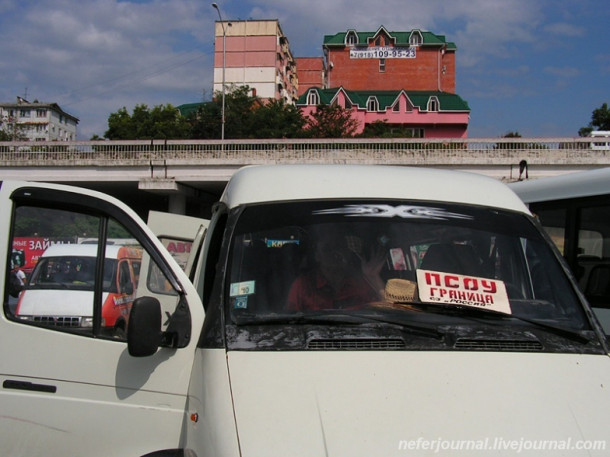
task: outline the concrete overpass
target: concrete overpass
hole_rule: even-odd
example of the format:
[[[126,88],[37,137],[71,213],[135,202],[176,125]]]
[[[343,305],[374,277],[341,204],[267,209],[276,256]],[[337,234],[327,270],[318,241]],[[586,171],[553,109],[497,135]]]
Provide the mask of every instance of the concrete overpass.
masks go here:
[[[194,215],[207,215],[211,204],[217,200],[230,176],[238,169],[246,165],[313,163],[336,164],[378,164],[453,169],[482,174],[507,182],[523,179],[533,179],[589,169],[610,166],[610,150],[592,150],[588,138],[482,138],[437,140],[410,139],[264,140],[176,140],[57,142],[0,142],[0,180],[14,179],[63,183],[95,189],[114,195],[144,215],[148,209]]]

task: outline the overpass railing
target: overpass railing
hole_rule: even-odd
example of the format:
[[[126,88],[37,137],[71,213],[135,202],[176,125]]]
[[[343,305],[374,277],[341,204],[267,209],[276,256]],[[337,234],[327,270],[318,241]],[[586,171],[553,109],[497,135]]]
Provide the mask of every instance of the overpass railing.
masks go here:
[[[118,141],[35,142],[0,142],[0,166],[6,167],[31,166],[57,167],[86,165],[107,166],[144,165],[161,160],[168,164],[232,164],[289,163],[305,162],[312,163],[374,163],[423,165],[480,164],[514,164],[524,160],[530,163],[553,163],[610,165],[610,150],[591,149],[591,138],[480,138],[476,139],[342,139],[330,140],[308,139],[286,140],[153,140]]]

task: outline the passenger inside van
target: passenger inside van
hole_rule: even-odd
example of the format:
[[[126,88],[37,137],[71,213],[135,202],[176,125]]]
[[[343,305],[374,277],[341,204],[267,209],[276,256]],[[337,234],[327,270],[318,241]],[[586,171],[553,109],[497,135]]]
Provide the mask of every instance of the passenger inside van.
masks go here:
[[[316,230],[314,251],[315,267],[311,270],[297,277],[290,289],[288,297],[288,310],[295,311],[349,308],[381,299],[383,293],[384,283],[380,276],[380,272],[385,262],[385,256],[382,250],[378,249],[367,259],[362,251],[362,243],[359,238],[346,236],[334,227],[325,226],[320,227]]]

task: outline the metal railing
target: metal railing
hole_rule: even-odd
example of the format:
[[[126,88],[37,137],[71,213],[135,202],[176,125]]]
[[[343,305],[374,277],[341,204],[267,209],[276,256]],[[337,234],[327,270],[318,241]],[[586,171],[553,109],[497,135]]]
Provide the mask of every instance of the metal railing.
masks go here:
[[[481,138],[475,139],[350,139],[324,140],[301,139],[293,140],[166,140],[45,142],[0,142],[0,167],[36,166],[55,167],[90,165],[113,167],[140,165],[160,160],[170,164],[188,165],[286,163],[376,163],[414,165],[503,164],[516,164],[522,160],[538,164],[610,165],[610,150],[591,149],[591,138]]]

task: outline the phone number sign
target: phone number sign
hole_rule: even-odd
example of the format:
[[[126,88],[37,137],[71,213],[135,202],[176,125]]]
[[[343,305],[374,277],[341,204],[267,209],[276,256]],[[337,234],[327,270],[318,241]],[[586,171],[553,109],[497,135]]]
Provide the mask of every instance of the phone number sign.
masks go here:
[[[416,49],[413,47],[369,47],[365,48],[354,48],[350,50],[350,59],[371,59],[384,58],[388,59],[397,58],[401,58],[405,59],[412,58],[416,58]]]

